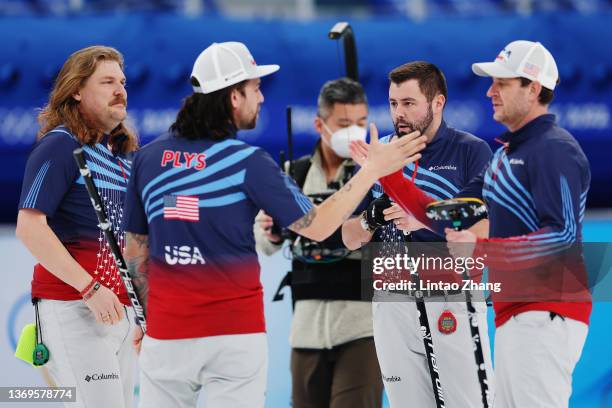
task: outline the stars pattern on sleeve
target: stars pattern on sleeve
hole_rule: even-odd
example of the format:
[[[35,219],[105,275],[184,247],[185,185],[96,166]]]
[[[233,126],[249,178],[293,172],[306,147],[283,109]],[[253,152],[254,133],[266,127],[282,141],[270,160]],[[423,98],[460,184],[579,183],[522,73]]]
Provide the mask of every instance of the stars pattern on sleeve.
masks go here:
[[[380,228],[380,237],[382,241],[380,249],[380,253],[378,256],[393,258],[397,255],[406,252],[407,254],[407,247],[405,244],[404,246],[405,238],[404,232],[397,228],[393,222],[391,222]],[[399,282],[405,276],[402,276],[402,272],[397,270],[386,270],[382,276],[382,280],[386,282]]]
[[[109,245],[105,238],[104,233],[100,229],[98,238],[99,244],[97,255],[97,263],[94,275],[99,281],[117,294],[121,292],[123,285],[115,260]],[[102,200],[105,212],[111,224],[111,228],[122,252],[125,247],[125,234],[121,229],[121,225],[123,218],[123,201],[118,192],[99,189],[99,193]]]
[[[123,217],[123,208],[128,179],[123,168],[126,164],[112,154],[105,145],[99,143],[86,150],[86,161],[95,165],[90,167],[95,181],[100,181],[96,185],[102,204],[119,248],[123,252],[125,245],[125,235],[121,228]],[[109,244],[105,238],[103,231],[99,229],[98,236],[98,249],[96,255],[96,267],[93,274],[99,281],[117,294],[124,292],[124,285]],[[130,168],[129,163],[126,168]]]

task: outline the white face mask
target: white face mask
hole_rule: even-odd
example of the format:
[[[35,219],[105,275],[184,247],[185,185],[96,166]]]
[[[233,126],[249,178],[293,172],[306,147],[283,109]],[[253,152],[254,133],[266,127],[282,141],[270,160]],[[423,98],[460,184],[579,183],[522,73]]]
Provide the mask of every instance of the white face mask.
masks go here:
[[[332,133],[328,126],[323,121],[322,124],[331,135],[331,139],[329,144],[333,151],[340,157],[345,158],[351,158],[349,147],[351,142],[360,140],[365,141],[367,134],[367,130],[363,127],[356,125],[352,125],[348,127],[338,129],[337,131]]]

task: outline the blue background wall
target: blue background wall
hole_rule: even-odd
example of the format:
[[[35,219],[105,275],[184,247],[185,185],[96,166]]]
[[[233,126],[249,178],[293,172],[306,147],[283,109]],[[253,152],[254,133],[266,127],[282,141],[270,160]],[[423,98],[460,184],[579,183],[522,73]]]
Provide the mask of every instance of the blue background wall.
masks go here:
[[[165,130],[172,121],[183,97],[189,93],[188,77],[193,60],[210,42],[236,40],[246,42],[259,63],[279,63],[282,70],[264,80],[263,89],[266,99],[257,128],[241,135],[250,142],[263,146],[275,155],[286,146],[284,111],[286,104],[294,106],[295,155],[305,154],[317,140],[312,128],[316,97],[323,82],[344,74],[339,43],[327,40],[327,32],[336,20],[296,21],[244,21],[215,17],[186,18],[182,16],[157,14],[92,17],[37,18],[33,17],[0,17],[0,129],[0,221],[14,221],[24,164],[36,132],[35,110],[45,103],[53,79],[65,59],[74,50],[93,44],[105,44],[117,47],[125,55],[129,97],[129,113],[144,142]],[[485,93],[490,81],[471,74],[471,62],[492,60],[506,43],[517,38],[543,41],[556,58],[563,78],[551,110],[559,114],[560,122],[576,135],[591,162],[593,181],[587,204],[591,207],[612,206],[612,170],[608,163],[612,155],[612,54],[606,50],[612,39],[609,23],[612,13],[602,15],[552,14],[538,17],[432,18],[420,23],[390,18],[351,20],[356,34],[361,79],[370,99],[372,118],[382,129],[391,130],[387,107],[388,73],[390,69],[409,60],[426,59],[439,65],[447,75],[449,86],[449,102],[445,112],[448,122],[490,141],[504,129],[491,118],[492,109]]]

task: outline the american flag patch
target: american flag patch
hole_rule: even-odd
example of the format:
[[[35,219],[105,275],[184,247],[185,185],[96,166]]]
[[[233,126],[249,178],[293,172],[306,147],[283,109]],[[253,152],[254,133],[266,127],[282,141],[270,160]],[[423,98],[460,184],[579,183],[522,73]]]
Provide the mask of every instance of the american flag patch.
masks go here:
[[[164,207],[163,211],[164,219],[168,219],[181,220],[195,222],[199,221],[199,199],[195,196],[184,196],[164,195]]]
[[[525,74],[530,75],[536,77],[539,75],[540,69],[537,65],[527,62],[526,62],[524,66],[523,71]]]

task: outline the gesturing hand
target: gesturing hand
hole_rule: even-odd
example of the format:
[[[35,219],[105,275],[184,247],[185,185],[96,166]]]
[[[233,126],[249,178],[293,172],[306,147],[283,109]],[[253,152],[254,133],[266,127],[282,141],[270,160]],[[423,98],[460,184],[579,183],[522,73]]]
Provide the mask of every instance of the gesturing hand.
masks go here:
[[[355,151],[356,155],[355,159],[357,163],[362,162],[361,166],[374,174],[377,179],[385,176],[396,171],[417,160],[421,157],[420,151],[426,147],[426,136],[420,136],[420,132],[416,131],[402,137],[394,139],[388,143],[380,143],[378,137],[378,131],[374,123],[370,123],[370,143],[367,147],[367,151],[365,160],[363,160],[363,145],[358,143],[351,146],[351,152]]]

